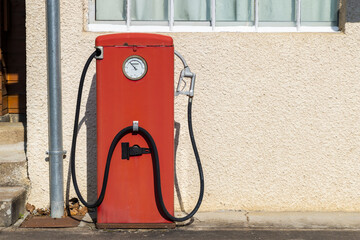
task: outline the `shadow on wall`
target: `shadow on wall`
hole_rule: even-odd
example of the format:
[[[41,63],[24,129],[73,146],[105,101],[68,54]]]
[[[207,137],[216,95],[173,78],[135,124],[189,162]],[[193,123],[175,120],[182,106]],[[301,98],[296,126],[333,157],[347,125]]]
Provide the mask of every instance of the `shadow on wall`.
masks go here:
[[[357,23],[355,22],[360,22],[360,1],[358,0],[347,0],[345,1],[347,9],[346,10],[346,22]]]
[[[87,142],[86,146],[87,156],[86,162],[87,160],[87,195],[85,200],[90,203],[94,203],[97,199],[97,124],[96,107],[96,74],[94,74],[90,88],[88,97],[86,103],[86,109],[84,117],[79,122],[78,130],[79,132],[85,123],[86,129],[86,134]],[[175,133],[174,140],[175,146],[174,157],[175,171],[176,169],[176,155],[179,142],[180,130],[180,123],[175,121],[174,123]],[[177,178],[176,171],[175,172],[174,180],[176,193],[180,207],[181,211],[185,213],[185,211]],[[70,205],[69,204],[70,190],[70,186],[73,187],[71,178],[70,165],[69,165],[68,174],[66,188],[66,206]],[[94,211],[88,212],[94,221],[96,218],[96,212]]]
[[[87,146],[87,198],[90,203],[97,201],[97,128],[96,117],[97,119],[96,112],[97,107],[96,104],[96,74],[94,74],[86,104],[86,109],[84,119],[85,124],[86,128]]]
[[[94,74],[91,84],[88,97],[86,103],[86,109],[84,117],[79,121],[78,129],[79,133],[85,123],[86,129],[86,133],[87,141],[86,145],[87,157],[86,161],[87,173],[87,197],[83,196],[88,203],[94,203],[97,199],[97,147],[96,140],[97,136],[96,127],[96,74]],[[66,197],[65,199],[67,208],[69,206],[70,188],[74,186],[72,184],[70,164],[69,165],[67,178],[66,191]]]
[[[179,143],[180,130],[181,124],[175,121],[174,124],[175,131],[174,144],[174,166],[175,172],[174,177],[174,181],[176,193],[181,211],[184,213],[186,213],[182,199],[182,198],[178,182],[178,180],[176,172],[176,159],[177,151]]]

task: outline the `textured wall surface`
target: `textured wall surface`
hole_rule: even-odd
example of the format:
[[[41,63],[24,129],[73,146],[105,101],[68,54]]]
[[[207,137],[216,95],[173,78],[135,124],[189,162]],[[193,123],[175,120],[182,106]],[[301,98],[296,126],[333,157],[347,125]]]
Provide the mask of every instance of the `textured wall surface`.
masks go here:
[[[360,207],[360,50],[360,24],[356,15],[360,8],[358,1],[348,0],[348,21],[345,25],[345,32],[339,33],[171,33],[177,50],[185,56],[192,71],[197,72],[196,94],[193,105],[193,126],[204,168],[206,191],[201,211],[225,209],[239,210],[286,211],[358,211]],[[31,182],[31,192],[28,201],[38,207],[49,205],[49,187],[48,164],[45,160],[46,156],[48,131],[47,126],[46,38],[45,25],[45,2],[31,0],[26,2],[27,16],[27,120],[29,175]],[[69,152],[70,148],[78,82],[84,63],[93,50],[95,38],[102,33],[85,32],[87,1],[61,1],[61,28],[64,148]],[[77,175],[80,180],[80,187],[88,199],[94,199],[96,184],[96,133],[95,68],[93,64],[89,70],[82,103],[81,124],[77,154]],[[177,179],[175,201],[179,209],[181,203],[187,209],[192,208],[198,196],[198,182],[197,171],[188,135],[186,119],[186,97],[176,97],[175,120],[180,130],[179,144],[176,157]],[[67,183],[69,154],[64,161],[64,178]],[[181,66],[180,62],[176,60],[176,79]],[[75,196],[71,185],[70,196]]]

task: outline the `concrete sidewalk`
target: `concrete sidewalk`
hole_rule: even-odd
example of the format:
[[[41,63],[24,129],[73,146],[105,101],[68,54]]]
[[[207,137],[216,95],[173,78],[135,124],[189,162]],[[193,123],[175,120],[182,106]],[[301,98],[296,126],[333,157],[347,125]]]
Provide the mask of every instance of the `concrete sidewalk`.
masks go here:
[[[273,240],[290,239],[296,240],[305,239],[360,239],[360,213],[270,213],[234,211],[218,211],[220,212],[198,213],[192,224],[188,225],[179,223],[177,228],[172,230],[97,230],[88,213],[78,227],[72,228],[44,229],[45,228],[31,229],[19,228],[21,221],[19,221],[12,227],[0,229],[0,239],[17,239],[21,240],[32,239],[85,239],[89,240],[102,238],[111,239],[203,239],[209,240],[212,239],[275,239]]]

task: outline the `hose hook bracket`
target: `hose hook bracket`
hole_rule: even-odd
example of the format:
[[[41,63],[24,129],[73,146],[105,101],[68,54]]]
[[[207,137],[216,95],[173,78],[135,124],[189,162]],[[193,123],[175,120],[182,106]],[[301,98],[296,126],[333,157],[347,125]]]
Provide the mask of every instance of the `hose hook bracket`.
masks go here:
[[[103,51],[104,51],[103,46],[97,46],[95,47],[96,51],[95,59],[100,60],[102,60],[104,58]]]
[[[139,129],[139,125],[138,121],[133,121],[133,132],[136,133],[137,133]]]

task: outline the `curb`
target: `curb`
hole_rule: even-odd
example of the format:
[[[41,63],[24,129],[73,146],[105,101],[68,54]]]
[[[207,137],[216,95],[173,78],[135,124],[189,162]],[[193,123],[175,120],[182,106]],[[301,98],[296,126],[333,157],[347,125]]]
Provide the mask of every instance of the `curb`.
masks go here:
[[[360,230],[360,213],[346,212],[257,212],[235,211],[221,211],[217,212],[203,212],[197,213],[193,224],[189,225],[186,229],[192,230],[219,229],[225,230],[246,229],[299,229],[319,230],[324,229],[328,230],[330,229],[334,230],[338,229],[347,230]]]

